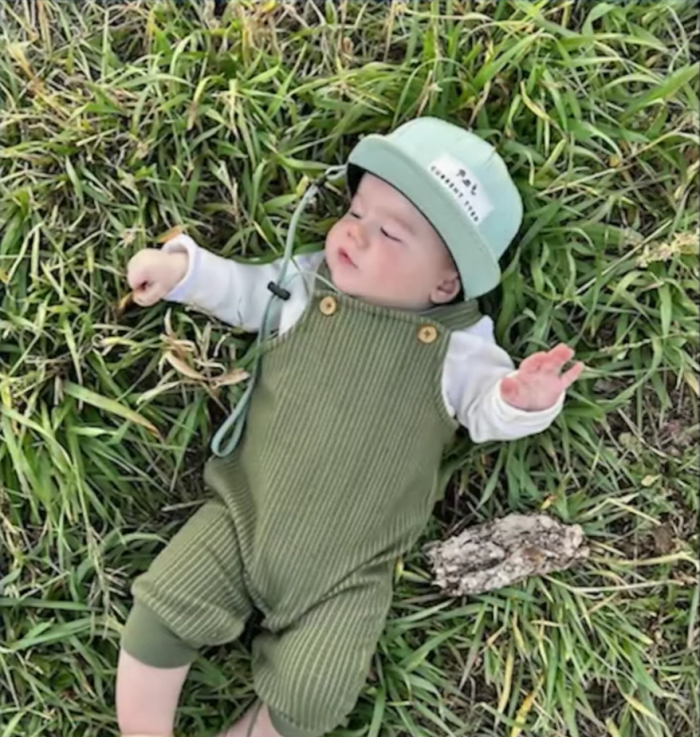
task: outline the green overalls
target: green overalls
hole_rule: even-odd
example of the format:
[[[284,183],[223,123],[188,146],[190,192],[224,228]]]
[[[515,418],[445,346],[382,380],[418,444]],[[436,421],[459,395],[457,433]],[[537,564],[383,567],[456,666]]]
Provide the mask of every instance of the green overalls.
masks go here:
[[[209,461],[204,478],[214,497],[186,524],[133,587],[136,604],[126,628],[123,646],[132,656],[154,667],[175,667],[192,662],[199,647],[230,642],[238,638],[254,607],[264,614],[263,630],[253,643],[253,670],[256,693],[269,707],[276,730],[286,737],[317,737],[334,728],[353,707],[363,684],[390,606],[393,568],[398,557],[414,544],[429,517],[438,494],[436,480],[441,458],[458,425],[445,409],[440,383],[451,330],[466,328],[479,318],[475,302],[463,302],[417,314],[383,308],[317,288],[302,317],[288,332],[268,342],[241,443],[230,456]]]

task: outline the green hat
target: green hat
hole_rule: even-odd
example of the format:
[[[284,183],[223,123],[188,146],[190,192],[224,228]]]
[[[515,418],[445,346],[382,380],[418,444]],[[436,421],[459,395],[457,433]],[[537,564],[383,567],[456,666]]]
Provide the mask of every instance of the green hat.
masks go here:
[[[498,261],[518,231],[522,218],[522,201],[502,159],[491,145],[477,136],[455,125],[435,118],[423,117],[404,124],[386,136],[372,134],[365,137],[353,148],[348,161],[348,185],[354,193],[363,173],[368,172],[391,184],[412,202],[431,223],[450,251],[459,273],[466,300],[483,295],[498,285],[501,274]]]

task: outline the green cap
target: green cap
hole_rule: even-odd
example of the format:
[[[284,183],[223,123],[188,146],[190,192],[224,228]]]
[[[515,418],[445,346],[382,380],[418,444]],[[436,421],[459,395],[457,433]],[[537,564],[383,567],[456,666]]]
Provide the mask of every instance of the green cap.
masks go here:
[[[407,123],[385,136],[374,134],[365,137],[353,148],[348,161],[348,185],[354,193],[363,173],[368,172],[386,181],[408,198],[431,223],[450,251],[459,273],[466,300],[483,295],[497,286],[501,276],[498,261],[518,231],[522,218],[522,201],[503,160],[491,145],[474,134],[445,121],[423,116]]]

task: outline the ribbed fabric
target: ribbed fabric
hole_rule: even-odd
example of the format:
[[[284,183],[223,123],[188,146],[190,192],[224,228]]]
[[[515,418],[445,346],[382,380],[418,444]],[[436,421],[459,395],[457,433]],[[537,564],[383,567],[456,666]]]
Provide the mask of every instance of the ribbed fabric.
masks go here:
[[[318,289],[304,314],[290,331],[268,343],[241,445],[230,457],[211,459],[204,477],[224,507],[209,504],[180,532],[150,570],[133,587],[138,600],[193,648],[237,638],[254,604],[265,614],[265,632],[253,643],[255,690],[270,708],[278,731],[286,737],[314,737],[332,729],[352,708],[363,683],[390,605],[392,565],[417,540],[437,498],[435,483],[441,457],[457,426],[445,409],[441,391],[441,375],[451,329],[466,327],[480,318],[473,303],[448,306],[420,314],[385,309]]]

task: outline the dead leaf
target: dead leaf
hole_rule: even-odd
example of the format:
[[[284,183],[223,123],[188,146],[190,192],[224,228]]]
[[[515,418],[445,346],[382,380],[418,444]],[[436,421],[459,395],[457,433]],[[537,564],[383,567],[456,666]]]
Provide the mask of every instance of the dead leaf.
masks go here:
[[[179,373],[191,379],[203,382],[206,382],[206,378],[182,360],[169,351],[164,354],[164,359]]]
[[[662,524],[652,529],[652,536],[654,540],[655,548],[658,554],[665,555],[671,552],[674,548],[674,537],[672,532],[666,524]]]
[[[214,379],[211,383],[213,387],[218,388],[224,386],[228,386],[237,384],[249,378],[249,373],[241,368],[235,369],[228,373]]]
[[[683,374],[684,379],[687,384],[695,394],[696,396],[700,396],[700,386],[697,374],[690,370],[686,370]]]
[[[134,295],[133,290],[121,298],[117,304],[116,309],[116,315],[119,316],[133,303],[134,299]]]
[[[185,227],[181,225],[176,225],[161,235],[156,238],[156,242],[162,244],[168,241],[185,232]]]

